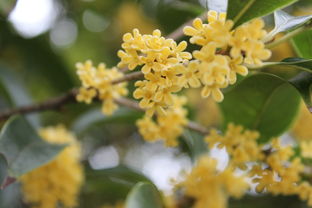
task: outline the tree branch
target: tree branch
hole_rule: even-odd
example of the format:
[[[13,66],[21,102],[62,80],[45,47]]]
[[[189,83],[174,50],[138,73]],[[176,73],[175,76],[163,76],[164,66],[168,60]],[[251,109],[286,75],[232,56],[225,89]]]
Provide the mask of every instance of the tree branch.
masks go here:
[[[0,121],[3,121],[7,119],[11,116],[18,114],[27,114],[44,111],[51,110],[59,110],[63,106],[69,103],[77,102],[76,97],[78,90],[74,88],[62,96],[51,98],[47,100],[40,103],[23,106],[5,110],[0,113]],[[125,74],[122,78],[112,81],[112,84],[117,84],[128,81],[141,79],[145,75],[140,71],[136,72]],[[139,111],[144,111],[144,109],[140,108],[137,102],[129,99],[124,98],[120,98],[115,100],[116,103]],[[183,28],[188,25],[192,24],[193,18],[191,20],[182,25],[173,32],[165,37],[177,40],[183,36]],[[204,135],[208,134],[209,130],[202,126],[194,122],[190,121],[186,127],[190,129],[198,132]],[[127,67],[120,69],[121,73],[127,71]],[[202,14],[199,18],[204,19],[206,14]]]
[[[10,116],[18,114],[27,114],[49,110],[56,110],[60,109],[63,105],[73,102],[77,101],[76,100],[75,98],[78,91],[77,89],[73,89],[61,96],[52,98],[40,103],[27,105],[25,106],[17,107],[12,109],[8,109],[2,112],[0,112],[0,121],[3,121],[9,118]]]

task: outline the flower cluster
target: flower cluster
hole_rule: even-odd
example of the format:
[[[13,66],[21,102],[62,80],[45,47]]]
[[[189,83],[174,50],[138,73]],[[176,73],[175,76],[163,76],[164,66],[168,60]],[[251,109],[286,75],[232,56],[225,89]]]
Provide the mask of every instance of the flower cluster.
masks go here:
[[[206,137],[206,141],[208,142],[210,147],[217,145],[217,147],[225,147],[228,153],[231,157],[230,166],[245,169],[245,173],[252,179],[252,183],[256,183],[256,192],[268,192],[276,195],[280,194],[285,195],[298,195],[303,200],[307,200],[310,207],[312,204],[312,185],[307,181],[303,180],[301,176],[304,172],[304,166],[300,158],[296,156],[292,146],[282,146],[279,139],[274,139],[264,145],[258,145],[255,141],[259,138],[259,134],[255,131],[243,130],[242,126],[237,126],[230,124],[224,136],[220,135],[214,130],[211,131],[210,135]],[[311,158],[311,143],[307,142],[304,142],[300,146],[303,157]],[[244,166],[243,165],[249,162],[250,167]]]
[[[228,197],[231,196],[237,198],[241,197],[249,187],[246,181],[244,176],[235,176],[233,167],[230,166],[221,172],[216,169],[217,161],[209,157],[205,156],[199,159],[198,163],[186,177],[182,184],[185,190],[185,194],[189,197],[193,198],[196,200],[193,208],[227,208],[227,203]]]
[[[266,191],[274,194],[278,194],[291,195],[296,194],[297,187],[296,182],[297,183],[301,180],[300,174],[303,170],[303,166],[299,158],[295,158],[290,160],[294,153],[291,146],[282,147],[279,143],[278,139],[272,140],[270,152],[267,157],[264,158],[262,162],[253,166],[250,172],[250,176],[254,177],[253,182],[257,183],[256,190],[257,192],[261,192]]]
[[[80,88],[77,97],[77,101],[84,102],[88,104],[92,102],[92,100],[96,97],[102,101],[103,101],[102,112],[108,115],[112,114],[117,108],[117,106],[113,100],[122,97],[120,96],[125,96],[128,92],[125,82],[116,84],[111,83],[115,80],[122,78],[124,75],[115,68],[109,69],[102,63],[95,67],[93,65],[91,61],[87,61],[84,63],[77,63],[76,67],[78,68],[77,73],[82,83],[82,87]]]
[[[201,49],[193,52],[193,56],[197,61],[193,63],[192,69],[196,69],[194,74],[197,80],[195,86],[204,85],[202,92],[202,97],[207,97],[211,94],[214,99],[220,103],[223,99],[223,95],[220,89],[225,88],[229,85],[235,83],[237,79],[237,74],[244,76],[248,75],[248,70],[245,64],[253,64],[258,65],[271,56],[271,52],[265,48],[264,42],[262,40],[266,33],[263,29],[264,23],[260,18],[247,23],[233,30],[233,22],[230,20],[224,20],[226,15],[222,12],[219,16],[216,11],[208,11],[208,23],[204,24],[201,19],[197,18],[193,21],[193,27],[187,25],[184,29],[184,33],[189,36],[191,36],[190,41],[192,43],[201,46]]]
[[[137,125],[140,133],[146,141],[152,142],[158,140],[164,140],[165,144],[170,147],[177,146],[177,138],[183,131],[183,127],[187,124],[186,113],[187,113],[183,106],[186,102],[185,97],[180,97],[176,95],[172,95],[173,102],[173,107],[167,110],[165,115],[159,113],[154,121],[152,117],[145,116],[137,121]]]
[[[204,139],[209,145],[210,148],[213,148],[216,144],[219,149],[225,147],[229,155],[232,156],[232,163],[240,168],[245,169],[246,162],[255,161],[261,160],[264,156],[261,149],[261,146],[258,145],[256,140],[259,138],[259,134],[257,131],[253,131],[247,130],[243,131],[243,126],[236,126],[232,124],[229,124],[226,132],[224,136],[219,134],[216,130],[211,130],[210,134]]]
[[[56,158],[47,164],[32,171],[21,177],[23,195],[24,195],[26,201],[31,204],[35,208],[54,208],[59,206],[60,203],[64,207],[75,207],[77,200],[77,196],[83,181],[83,169],[79,162],[80,156],[80,147],[74,136],[70,133],[62,126],[58,126],[56,127],[50,127],[42,129],[39,132],[42,138],[48,142],[54,144],[64,144],[68,145]]]
[[[133,29],[133,34],[129,33],[125,34],[123,38],[124,43],[122,45],[123,50],[118,51],[118,56],[122,59],[118,65],[120,67],[127,66],[131,71],[138,66],[142,66],[141,71],[143,72],[145,80],[136,82],[135,85],[137,88],[134,92],[134,97],[137,99],[141,99],[140,103],[140,107],[147,110],[147,115],[152,116],[155,111],[159,114],[164,114],[167,109],[173,106],[173,93],[180,91],[183,87],[179,78],[181,72],[184,68],[182,63],[186,63],[191,58],[191,54],[183,51],[187,48],[187,43],[184,41],[178,44],[174,40],[165,38],[161,36],[161,32],[158,30],[154,30],[152,35],[142,35],[137,29]]]

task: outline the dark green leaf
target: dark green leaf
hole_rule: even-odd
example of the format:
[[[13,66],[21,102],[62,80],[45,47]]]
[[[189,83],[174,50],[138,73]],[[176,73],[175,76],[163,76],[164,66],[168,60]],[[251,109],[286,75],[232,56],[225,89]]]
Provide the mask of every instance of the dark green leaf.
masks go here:
[[[312,73],[312,59],[306,59],[294,57],[290,58],[287,58],[283,60],[280,62],[266,62],[264,66],[266,67],[273,68],[277,66],[278,67],[282,65],[283,66],[286,68],[297,69],[305,71]]]
[[[286,81],[274,75],[262,73],[259,73],[248,77],[231,90],[225,94],[225,100],[220,104],[224,119],[224,128],[231,122],[242,125],[246,128],[259,131],[261,135],[260,142],[264,142],[268,140],[272,137],[278,136],[285,132],[292,124],[298,112],[300,101],[300,96],[296,89]]]
[[[136,184],[131,191],[127,197],[126,204],[126,208],[163,208],[162,202],[160,194],[155,186],[149,183],[145,183],[141,182],[137,184]]]
[[[227,18],[232,20],[235,22],[235,26],[237,26],[243,24],[243,23],[255,18],[264,16],[271,13],[276,10],[284,7],[293,3],[297,1],[298,0],[229,0],[228,3],[227,14]]]
[[[34,169],[47,163],[53,159],[65,146],[63,145],[53,145],[46,142],[40,138],[36,132],[32,127],[23,117],[18,116],[12,118],[8,120],[4,126],[1,131],[0,138],[0,154],[3,156],[7,163],[8,169],[8,176],[17,178],[22,175]]]
[[[299,56],[302,58],[312,59],[312,46],[311,48],[312,42],[312,30],[308,30],[297,35],[292,39],[292,43],[297,54]]]
[[[127,167],[122,165],[116,167],[107,169],[96,170],[88,169],[86,171],[86,181],[88,181],[85,186],[83,190],[82,197],[86,199],[87,204],[82,204],[82,207],[86,207],[91,208],[95,207],[97,208],[105,202],[115,203],[115,202],[124,200],[131,189],[136,183],[143,181],[147,182],[151,182],[148,178],[141,173],[133,169]],[[82,200],[83,203],[86,201]]]
[[[300,73],[296,76],[290,80],[290,83],[294,85],[294,86],[300,93],[307,107],[312,114],[312,100],[311,96],[312,92],[312,74],[307,72],[303,72],[301,73]]]
[[[297,75],[288,81],[299,91],[305,103],[309,110],[310,112],[312,109],[311,89],[312,81],[312,59],[294,58],[287,58],[280,62],[270,62],[272,63],[267,62],[268,66],[270,69],[281,66],[281,65],[286,68],[303,70],[305,72],[302,72]]]
[[[312,15],[300,16],[292,16],[285,12],[281,10],[279,10],[274,12],[274,16],[275,26],[273,30],[266,36],[266,40],[270,40],[274,38],[275,35],[281,32],[284,32],[292,30],[301,26],[308,22],[312,19]]]

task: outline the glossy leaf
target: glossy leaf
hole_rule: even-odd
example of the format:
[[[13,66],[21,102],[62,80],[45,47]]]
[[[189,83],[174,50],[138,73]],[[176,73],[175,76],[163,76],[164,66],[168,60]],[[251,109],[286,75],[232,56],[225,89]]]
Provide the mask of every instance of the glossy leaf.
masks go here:
[[[248,77],[231,90],[225,94],[225,99],[220,105],[224,118],[224,128],[231,122],[242,125],[246,128],[259,131],[261,135],[260,141],[264,142],[273,137],[278,136],[285,132],[292,124],[299,110],[300,98],[299,94],[295,88],[286,81],[274,75],[262,73],[259,73]]]
[[[273,0],[275,1],[269,0],[228,0],[227,17],[227,18],[232,20],[235,22],[235,26],[237,26],[243,24],[243,23],[255,18],[264,16],[271,13],[276,10],[280,9],[297,1],[298,0]]]
[[[311,21],[312,17],[312,15],[300,16],[293,16],[281,10],[279,10],[274,12],[274,16],[275,26],[273,30],[266,36],[266,40],[271,40],[277,34],[281,32],[286,32],[292,30],[301,26],[310,21]]]
[[[11,70],[6,67],[2,65],[0,65],[0,87],[2,90],[3,95],[2,93],[3,98],[5,98],[10,106],[6,106],[6,108],[13,107],[15,107],[27,105],[33,103],[32,99],[23,82],[19,79],[18,80],[17,74],[14,74]],[[32,124],[33,125],[37,127],[39,126],[40,122],[38,115],[27,115],[26,117]]]
[[[303,58],[312,59],[312,46],[311,48],[312,42],[312,30],[308,30],[297,35],[292,39],[292,43],[296,52],[299,57]]]
[[[301,73],[300,73],[296,76],[290,80],[290,83],[294,85],[294,86],[300,93],[309,111],[312,113],[312,96],[311,98],[312,92],[312,74],[307,72],[303,72]]]
[[[265,63],[265,67],[272,68],[281,66],[281,65],[286,67],[289,68],[301,70],[306,71],[312,73],[312,59],[306,59],[294,57],[290,58],[287,58],[283,60],[280,62],[267,62]]]
[[[97,207],[104,202],[102,201],[108,202],[115,203],[113,202],[124,200],[130,191],[133,186],[139,182],[152,182],[148,178],[141,173],[123,165],[122,165],[112,168],[96,170],[88,169],[86,171],[86,179],[87,183],[85,189],[83,189],[82,198],[86,198],[88,202],[87,204],[82,204],[82,207]]]
[[[0,138],[0,153],[4,158],[7,164],[8,168],[8,176],[11,177],[17,178],[26,173],[34,169],[47,163],[53,159],[60,151],[62,151],[65,145],[53,145],[46,142],[40,138],[36,132],[32,127],[23,117],[18,116],[12,118],[8,120],[4,126],[1,131]]]
[[[162,208],[165,206],[163,206],[160,194],[155,186],[150,183],[145,183],[141,182],[137,184],[136,184],[131,191],[127,197],[126,202],[126,208]]]

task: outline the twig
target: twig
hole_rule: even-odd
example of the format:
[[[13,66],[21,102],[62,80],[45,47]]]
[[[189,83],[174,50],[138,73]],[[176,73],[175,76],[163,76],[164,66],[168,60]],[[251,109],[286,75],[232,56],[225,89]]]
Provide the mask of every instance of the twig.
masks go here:
[[[209,134],[209,129],[205,128],[207,127],[202,126],[199,124],[192,121],[189,121],[186,127],[190,129],[191,130],[195,131],[203,135],[205,135]]]
[[[18,114],[28,114],[36,112],[44,111],[49,110],[57,110],[63,106],[64,105],[76,101],[75,98],[78,92],[78,90],[77,89],[73,89],[61,96],[52,98],[42,102],[41,103],[33,104],[28,105],[6,110],[2,112],[0,112],[0,121],[7,120],[10,116]],[[143,73],[141,72],[132,72],[134,73],[127,74],[121,78],[113,81],[112,84],[118,84],[127,81],[135,80],[139,79],[143,77]]]
[[[18,114],[27,114],[49,110],[56,110],[60,109],[63,105],[76,101],[75,98],[77,93],[77,89],[73,89],[61,96],[52,98],[40,103],[27,105],[25,106],[18,107],[11,109],[6,110],[0,113],[0,121],[7,120],[10,116]]]
[[[52,98],[49,99],[40,103],[28,105],[6,110],[0,113],[0,121],[7,120],[10,116],[18,114],[27,114],[44,111],[51,110],[59,110],[63,106],[69,103],[76,102],[76,96],[79,90],[73,89],[61,96]],[[135,80],[143,78],[143,73],[139,71],[140,72],[134,72],[127,74],[123,77],[119,79],[113,81],[112,84],[116,84],[121,83],[127,81]],[[120,105],[126,106],[135,110],[144,111],[144,109],[140,108],[137,102],[124,98],[120,98],[115,100],[116,103]],[[165,37],[168,38],[174,39],[176,40],[183,36],[183,28],[188,25],[192,24],[193,19],[184,24],[178,28],[173,32]],[[208,134],[208,129],[198,124],[193,122],[189,122],[186,127],[202,134]],[[120,69],[121,73],[127,71],[127,67]],[[206,14],[202,14],[199,18],[204,19]]]

